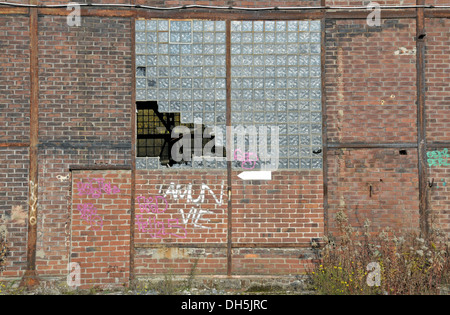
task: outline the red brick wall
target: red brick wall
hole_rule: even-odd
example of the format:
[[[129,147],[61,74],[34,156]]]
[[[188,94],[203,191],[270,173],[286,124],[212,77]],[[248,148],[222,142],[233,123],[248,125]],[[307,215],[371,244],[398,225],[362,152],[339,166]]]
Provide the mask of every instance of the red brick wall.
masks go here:
[[[433,228],[438,229],[448,235],[450,232],[450,183],[450,166],[444,167],[433,166],[428,168],[428,182],[434,184],[429,190],[429,197],[430,220],[432,223]],[[442,148],[437,150],[442,151]]]
[[[187,274],[195,264],[197,274],[227,274],[227,230],[228,214],[227,179],[225,171],[198,170],[168,171],[145,171],[139,170],[136,185],[136,214],[135,243],[138,248],[136,259],[137,275],[156,274],[169,270],[175,273]],[[232,176],[232,240],[233,247],[232,258],[233,274],[249,274],[253,273],[272,274],[283,274],[304,271],[304,265],[301,261],[312,257],[299,255],[300,249],[284,249],[281,247],[301,243],[308,248],[312,239],[322,237],[324,224],[323,220],[322,171],[303,172],[285,171],[274,171],[272,181],[244,181],[236,176],[241,172],[235,171]],[[204,201],[196,203],[188,200],[188,193],[184,190],[192,184],[192,199],[196,200],[201,196],[203,183],[211,189],[204,187]],[[252,249],[247,246],[270,244],[278,243],[278,249]],[[150,207],[155,205],[154,199],[141,199],[145,197],[158,198],[158,209]],[[199,211],[204,211],[197,222],[193,222]],[[150,224],[146,226],[139,224],[138,220]],[[190,219],[182,220],[189,217],[189,210],[194,215]],[[180,226],[174,230],[168,224]],[[169,244],[169,248],[161,246]]]
[[[29,106],[30,90],[29,67],[30,63],[29,56],[29,19],[25,16],[14,16],[0,15],[0,143],[29,143]],[[28,202],[28,171],[29,167],[28,156],[28,147],[0,147],[0,222],[1,232],[9,243],[11,254],[8,258],[6,268],[2,275],[9,276],[19,276],[21,270],[26,267],[26,243]]]
[[[29,21],[28,17],[22,17],[6,16],[2,15],[0,18],[0,46],[1,50],[0,61],[0,89],[3,93],[0,93],[0,142],[29,142],[29,101],[30,95],[29,62]]]
[[[7,260],[6,269],[0,275],[12,277],[16,277],[21,275],[21,271],[26,268],[26,247],[27,233],[28,211],[28,171],[29,167],[28,154],[28,148],[0,148],[0,233],[7,242],[11,253]]]
[[[323,198],[322,171],[304,171],[300,172],[290,171],[278,171],[272,173],[272,180],[264,181],[242,181],[237,176],[238,172],[233,173],[232,193],[233,199],[233,242],[240,243],[310,243],[312,238],[318,238],[323,236]]]
[[[369,27],[364,20],[327,20],[326,48],[326,94],[328,142],[366,142],[370,143],[383,142],[395,143],[416,141],[417,128],[416,124],[417,110],[415,105],[416,95],[415,53],[409,54],[415,47],[415,20],[401,19],[403,20],[385,20],[380,27]],[[408,54],[395,53],[402,47],[408,49]]]
[[[425,72],[427,92],[426,95],[426,112],[427,138],[429,141],[442,142],[450,140],[450,100],[448,92],[448,83],[450,79],[450,50],[449,52],[450,39],[448,35],[450,31],[450,22],[446,19],[426,19],[427,34],[426,65]],[[428,166],[428,182],[435,182],[429,193],[431,219],[435,228],[439,228],[448,234],[450,231],[450,200],[449,196],[450,180],[450,166]],[[442,152],[444,148],[430,147],[427,148],[428,152],[438,151]],[[450,150],[450,146],[445,149]],[[450,160],[446,162],[450,165]]]
[[[65,16],[39,15],[39,182],[37,268],[39,275],[66,277],[68,262],[80,262],[83,284],[115,285],[128,281],[131,189],[130,171],[91,172],[70,171],[70,166],[131,165],[132,52],[132,20],[128,18],[85,16],[80,27],[68,27]],[[383,19],[381,27],[367,27],[365,19],[355,20],[328,20],[326,26],[326,94],[328,142],[417,143],[415,19]],[[323,171],[276,171],[272,181],[244,182],[237,178],[237,171],[232,172],[232,272],[237,275],[256,274],[293,274],[303,272],[312,255],[308,242],[313,238],[322,237],[324,225]],[[192,183],[192,197],[197,199],[203,183],[207,185],[218,199],[224,182],[222,203],[218,204],[205,187],[205,201],[194,206],[194,212],[203,211],[198,227],[192,224],[192,217],[184,223],[181,211],[187,216],[193,202],[166,193],[167,209],[159,213],[141,211],[138,199],[135,210],[142,220],[154,219],[166,223],[164,232],[140,231],[138,224],[134,227],[136,247],[135,264],[137,277],[172,272],[186,275],[195,267],[198,274],[227,274],[227,176],[224,170],[137,170],[136,197],[147,198],[165,194],[170,184],[185,186]],[[417,149],[407,149],[407,155],[399,155],[399,149],[333,149],[328,151],[328,225],[331,232],[336,232],[334,217],[337,211],[345,210],[354,226],[362,226],[366,218],[370,219],[374,230],[389,226],[400,230],[419,229]],[[21,15],[0,15],[0,142],[29,142],[29,17]],[[0,147],[0,226],[5,230],[12,252],[2,277],[22,277],[26,265],[28,174],[28,148]],[[449,23],[447,19],[426,19],[426,31],[427,137],[429,141],[442,142],[450,140],[447,81],[449,64]],[[432,222],[448,233],[450,229],[449,198],[450,174],[447,167],[428,167],[428,179],[436,184],[428,191]],[[135,3],[159,6],[173,6],[181,4],[231,5],[248,7],[318,5],[321,1],[152,1],[140,0]],[[102,175],[120,188],[121,192],[96,199],[80,198],[77,185],[92,175]],[[81,203],[93,203],[104,220],[101,231],[92,231],[77,211]],[[325,1],[327,5],[367,5],[368,0]],[[131,3],[127,0],[101,1],[104,3]],[[399,1],[376,1],[385,6]],[[440,0],[431,0],[430,4],[449,4]],[[46,4],[63,3],[59,1],[40,1]],[[415,0],[407,0],[402,4],[415,4]]]
[[[131,126],[131,56],[129,52],[131,44],[130,33],[131,23],[130,19],[89,17],[82,17],[82,27],[68,27],[65,16],[39,16],[39,152],[39,191],[37,261],[39,273],[45,275],[66,275],[70,252],[67,241],[70,236],[70,192],[71,182],[69,176],[71,166],[125,165],[130,164],[131,135],[129,131]]]
[[[122,285],[129,281],[130,233],[130,202],[131,188],[129,171],[82,171],[73,173],[72,184],[71,235],[71,245],[70,262],[79,263],[81,274],[81,289],[94,285],[102,286],[115,285]]]
[[[154,171],[138,170],[136,184],[136,201],[135,212],[136,216],[135,235],[135,243],[138,248],[136,259],[136,271],[138,275],[159,274],[170,271],[176,274],[188,274],[191,268],[196,264],[197,273],[212,274],[226,274],[226,255],[227,231],[227,182],[226,171],[212,170]],[[182,245],[182,248],[157,248],[156,244]],[[206,244],[213,248],[195,248]],[[154,208],[156,198],[158,203],[158,209]]]
[[[350,223],[355,227],[362,228],[367,218],[371,221],[371,231],[379,231],[388,226],[398,231],[417,230],[419,226],[418,191],[417,158],[417,150],[408,148],[407,155],[400,155],[398,149],[362,149],[360,150],[335,150],[331,151],[328,158],[329,210],[329,232],[336,234],[338,230],[334,218],[337,212],[342,210],[347,214]]]
[[[39,16],[39,79],[41,92],[39,102],[39,140],[45,143],[49,141],[69,141],[104,142],[119,143],[125,141],[130,142],[131,100],[131,80],[130,31],[131,23],[130,19],[114,18],[82,17],[80,27],[68,27],[66,17],[54,16]]]
[[[265,275],[280,275],[305,273],[313,256],[311,248],[311,242],[324,236],[323,186],[322,171],[279,171],[272,172],[272,179],[267,181],[243,181],[238,178],[239,171],[233,172],[232,188],[232,205],[233,209],[232,236],[233,249],[232,254],[232,268],[233,274],[240,275],[260,274]]]
[[[450,28],[450,21],[445,19],[426,19],[427,34],[426,41],[427,45],[426,54],[426,68],[425,72],[427,92],[426,97],[427,138],[431,143],[432,141],[439,142],[450,141],[450,110],[448,90],[448,83],[450,79],[450,40],[449,36]]]
[[[415,20],[402,19],[382,21],[381,27],[368,27],[365,21],[327,21],[326,50],[326,94],[328,141],[341,143],[352,142],[377,143],[392,143],[417,142],[417,128],[416,83]],[[358,150],[330,150],[328,160],[329,225],[331,233],[337,231],[334,221],[334,216],[338,210],[344,210],[348,215],[352,225],[362,227],[366,218],[372,221],[372,228],[376,230],[389,226],[399,230],[418,228],[418,188],[417,149],[407,150],[407,155],[399,155],[400,149],[360,149]]]

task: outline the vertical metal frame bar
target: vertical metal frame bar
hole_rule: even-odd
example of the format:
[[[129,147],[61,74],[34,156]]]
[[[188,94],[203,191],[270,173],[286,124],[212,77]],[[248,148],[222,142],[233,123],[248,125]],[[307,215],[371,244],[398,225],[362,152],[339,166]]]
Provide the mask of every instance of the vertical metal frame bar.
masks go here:
[[[321,91],[322,97],[321,101],[322,109],[322,160],[323,182],[323,194],[324,224],[324,232],[326,236],[328,233],[328,170],[327,163],[328,151],[327,128],[327,119],[326,96],[326,69],[325,65],[326,59],[326,15],[324,10],[323,15],[321,19]],[[325,0],[321,0],[321,6],[325,6]]]
[[[233,140],[230,133],[226,131],[226,137],[227,149],[226,153],[227,157],[227,190],[228,194],[227,217],[227,276],[232,276],[232,162],[230,158],[232,155],[231,148],[231,144]],[[226,23],[226,123],[227,129],[231,127],[231,61],[231,20],[227,18]]]
[[[425,98],[425,31],[424,8],[417,8],[416,29],[416,47],[417,51],[416,60],[417,81],[416,85],[417,93],[417,131],[418,153],[418,165],[419,187],[419,199],[420,231],[424,237],[428,237],[429,227],[428,213],[427,186],[427,174],[426,153],[427,149],[426,136]],[[416,5],[425,5],[425,0],[417,0]]]
[[[132,136],[131,155],[131,186],[130,203],[131,207],[130,212],[130,250],[129,273],[130,286],[134,284],[135,276],[135,249],[134,245],[135,235],[135,208],[136,166],[136,143],[137,139],[136,132],[137,134],[136,125],[136,58],[135,51],[136,53],[135,45],[135,17],[130,18],[131,28],[131,58],[132,70],[131,91],[132,89],[131,98],[131,132]]]
[[[28,287],[32,287],[40,283],[36,271],[36,247],[37,243],[38,191],[38,131],[39,127],[38,122],[39,109],[38,111],[39,93],[38,53],[38,13],[37,8],[30,8],[29,13],[30,22],[29,26],[30,36],[30,85],[31,89],[30,94],[30,135],[29,158],[29,182],[28,205],[29,205],[27,241],[27,268],[20,285]]]

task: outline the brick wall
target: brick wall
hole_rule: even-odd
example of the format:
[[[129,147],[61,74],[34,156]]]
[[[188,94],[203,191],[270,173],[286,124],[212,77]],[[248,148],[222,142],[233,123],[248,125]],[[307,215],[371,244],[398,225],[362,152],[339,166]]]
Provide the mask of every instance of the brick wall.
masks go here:
[[[98,172],[92,171],[73,172],[72,185],[71,233],[71,244],[70,263],[79,263],[81,275],[81,289],[95,285],[101,286],[116,285],[122,285],[129,281],[130,233],[130,202],[131,188],[129,171]]]
[[[39,179],[39,197],[37,257],[37,267],[40,274],[66,275],[70,249],[67,241],[70,236],[70,197],[71,191],[70,166],[97,167],[101,165],[130,165],[131,136],[129,132],[131,124],[131,57],[129,53],[131,21],[124,19],[114,18],[82,17],[82,27],[69,27],[66,22],[66,17],[50,16],[39,16]]]
[[[369,143],[386,142],[395,143],[416,141],[417,127],[416,123],[417,111],[415,104],[416,97],[415,42],[415,20],[383,20],[380,27],[369,27],[364,20],[333,20],[327,21],[326,47],[326,85],[328,142],[365,142]],[[406,48],[406,54],[400,48]]]
[[[280,244],[287,243],[310,243],[312,238],[319,238],[323,236],[323,202],[322,171],[304,171],[300,172],[284,171],[272,172],[272,180],[264,181],[242,181],[237,176],[238,172],[234,172],[232,188],[233,204],[233,242],[240,243],[276,243]]]
[[[367,218],[371,221],[371,231],[379,231],[388,226],[398,231],[417,230],[419,226],[417,156],[417,150],[407,150],[407,155],[400,155],[399,150],[389,149],[376,149],[370,150],[363,149],[359,150],[337,150],[331,151],[328,160],[329,175],[328,179],[329,187],[329,231],[335,234],[338,230],[334,220],[335,214],[339,211],[344,211],[349,218],[349,222],[355,227],[362,228]]]
[[[0,16],[0,46],[2,53],[0,57],[0,63],[2,66],[0,69],[0,90],[10,92],[0,94],[0,141],[5,142],[29,142],[29,100],[30,96],[29,63],[29,23],[27,17]]]
[[[25,16],[10,16],[0,15],[0,22],[0,111],[0,143],[29,143],[29,101],[30,97],[29,60],[29,19]],[[26,243],[28,202],[28,171],[29,167],[28,156],[28,147],[0,147],[0,232],[9,243],[11,254],[7,261],[6,270],[2,273],[6,276],[19,276],[21,271],[26,265]]]
[[[425,69],[427,91],[426,98],[427,110],[426,114],[427,132],[427,139],[434,142],[442,142],[450,140],[450,108],[448,90],[448,84],[450,77],[449,71],[450,66],[449,41],[450,24],[449,20],[443,19],[427,19],[426,24],[427,30],[426,71]],[[431,219],[435,227],[440,229],[447,233],[450,231],[450,201],[449,197],[450,171],[449,166],[438,166],[433,165],[428,167],[428,181],[435,183],[429,190],[429,194]],[[428,152],[438,151],[442,152],[444,148],[440,148],[428,146]]]
[[[426,95],[427,113],[427,138],[429,141],[442,142],[450,140],[450,111],[448,89],[448,83],[450,76],[449,72],[450,70],[450,40],[449,36],[450,26],[450,21],[443,19],[426,19],[427,35],[426,66],[425,72],[427,91]]]
[[[38,152],[39,178],[37,269],[39,276],[66,276],[68,262],[80,263],[83,285],[120,285],[129,279],[131,182],[130,171],[70,171],[71,167],[127,166],[131,164],[132,52],[132,20],[128,18],[85,16],[80,27],[68,27],[65,16],[39,15],[39,148]],[[329,221],[324,222],[323,171],[276,171],[271,181],[242,181],[232,171],[232,274],[237,275],[262,274],[294,274],[304,272],[313,256],[310,243],[313,238],[320,238],[327,222],[330,231],[336,233],[334,218],[337,211],[345,210],[354,226],[362,226],[366,218],[371,219],[373,231],[389,226],[399,230],[419,229],[419,200],[417,148],[405,148],[406,154],[398,148],[367,149],[329,149],[327,161]],[[326,24],[325,87],[326,94],[328,142],[417,143],[415,19],[383,19],[381,27],[368,27],[364,19],[356,20],[328,20]],[[228,212],[227,173],[223,170],[159,170],[137,170],[135,193],[135,270],[138,278],[169,273],[187,275],[194,269],[202,275],[227,275]],[[0,15],[0,127],[0,143],[29,141],[29,18],[21,15]],[[12,250],[2,277],[21,277],[26,267],[27,213],[29,154],[27,147],[0,147],[0,232],[5,231]],[[449,66],[448,47],[449,22],[445,19],[426,19],[427,136],[429,141],[448,142],[450,136],[447,83]],[[436,183],[428,192],[432,220],[448,234],[450,227],[448,190],[450,185],[448,167],[428,167],[428,181]],[[141,4],[164,6],[195,3],[208,5],[261,6],[319,5],[321,1],[150,1],[138,0]],[[95,198],[80,194],[80,183],[87,183],[90,178],[103,178],[120,189]],[[96,220],[81,218],[82,204],[90,204],[97,209]],[[368,1],[326,1],[326,5],[367,5]],[[186,188],[192,188],[192,199],[188,199]],[[381,4],[399,4],[394,1],[377,1]],[[40,1],[47,4],[62,3],[57,1]],[[101,2],[130,3],[125,0]],[[442,5],[446,1],[426,1]],[[428,150],[444,149],[430,146]],[[413,0],[402,4],[416,4]]]
[[[227,239],[227,179],[225,171],[204,170],[162,171],[138,170],[136,184],[136,208],[135,243],[138,248],[136,258],[136,271],[138,275],[159,274],[170,271],[176,274],[188,274],[195,263],[197,273],[203,274],[226,274],[226,247]],[[168,243],[169,248],[157,246]],[[205,245],[211,248],[201,248]],[[177,248],[178,243],[183,247]]]
[[[26,249],[28,213],[28,171],[29,167],[28,154],[28,148],[0,148],[0,233],[7,242],[10,248],[11,254],[7,259],[6,269],[1,275],[11,277],[17,277],[21,275],[21,271],[26,267]]]

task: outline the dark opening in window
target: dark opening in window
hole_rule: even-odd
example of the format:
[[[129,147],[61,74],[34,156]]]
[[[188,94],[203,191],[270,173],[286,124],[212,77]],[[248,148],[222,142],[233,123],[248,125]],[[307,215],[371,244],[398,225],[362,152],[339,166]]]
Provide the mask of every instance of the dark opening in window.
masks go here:
[[[190,156],[202,156],[205,145],[215,137],[203,138],[205,131],[205,125],[185,124],[180,124],[180,113],[161,113],[158,109],[158,103],[155,101],[143,101],[136,103],[137,113],[137,157],[159,157],[162,165],[186,164],[186,161],[176,161],[171,157],[172,148],[177,142],[181,140],[181,137],[172,138],[172,132],[176,126],[184,126],[190,129],[190,138],[192,151]],[[194,146],[194,136],[201,137],[202,149],[200,150]],[[212,153],[215,153],[215,147],[212,147]]]

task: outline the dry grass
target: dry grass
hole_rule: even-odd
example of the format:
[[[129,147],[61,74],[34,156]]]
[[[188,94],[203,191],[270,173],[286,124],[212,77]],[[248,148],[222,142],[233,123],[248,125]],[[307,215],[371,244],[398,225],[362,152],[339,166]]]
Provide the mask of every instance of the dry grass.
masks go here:
[[[442,285],[450,284],[450,267],[448,239],[434,229],[426,240],[415,233],[410,233],[399,236],[391,230],[387,229],[377,233],[370,233],[370,222],[366,220],[363,231],[359,232],[348,223],[348,219],[344,212],[339,212],[336,219],[340,229],[340,238],[326,238],[326,244],[321,252],[321,256],[311,274],[313,289],[319,294],[378,294],[401,295],[440,294]]]

